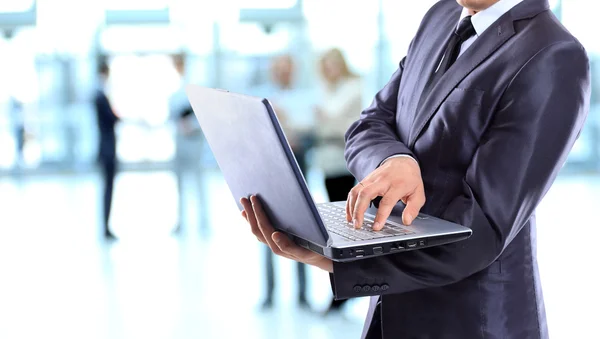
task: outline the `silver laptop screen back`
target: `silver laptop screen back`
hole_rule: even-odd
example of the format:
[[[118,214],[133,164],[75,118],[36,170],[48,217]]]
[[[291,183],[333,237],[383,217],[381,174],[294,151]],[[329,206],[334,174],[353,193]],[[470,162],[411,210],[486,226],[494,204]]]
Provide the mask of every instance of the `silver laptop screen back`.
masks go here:
[[[268,102],[263,99],[190,85],[186,89],[192,107],[208,143],[239,208],[242,208],[238,199],[254,194],[258,195],[263,203],[266,211],[276,228],[323,246],[327,244],[329,237],[317,216],[316,209],[296,163]]]

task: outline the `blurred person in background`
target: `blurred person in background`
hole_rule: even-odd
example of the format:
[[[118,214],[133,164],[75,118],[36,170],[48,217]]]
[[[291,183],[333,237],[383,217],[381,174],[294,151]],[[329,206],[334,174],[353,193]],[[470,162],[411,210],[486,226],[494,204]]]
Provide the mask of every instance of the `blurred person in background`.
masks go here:
[[[18,171],[26,164],[25,151],[28,141],[32,141],[34,137],[27,125],[26,108],[28,102],[31,102],[31,93],[35,87],[31,80],[32,66],[23,61],[19,49],[14,46],[14,41],[15,29],[6,29],[2,32],[9,45],[8,49],[3,49],[3,58],[10,60],[3,65],[7,69],[2,69],[3,76],[9,79],[13,77],[18,77],[20,81],[12,82],[8,90],[8,122],[14,136],[15,146],[15,169]]]
[[[17,167],[21,167],[24,162],[24,151],[26,138],[26,134],[23,103],[20,100],[13,96],[9,96],[9,110],[10,116],[13,121],[13,128],[15,133],[16,149],[16,161]]]
[[[115,240],[116,238],[110,230],[109,225],[114,183],[117,168],[116,149],[116,142],[115,125],[120,119],[113,109],[107,96],[105,88],[109,78],[110,70],[106,60],[104,59],[99,62],[98,70],[100,81],[100,85],[95,94],[94,99],[94,106],[97,116],[97,120],[99,131],[99,151],[98,158],[101,168],[104,186],[103,195],[103,216],[104,236],[106,240]]]
[[[177,183],[179,197],[178,212],[178,223],[173,233],[180,233],[185,222],[186,201],[185,196],[185,177],[187,173],[191,173],[195,178],[198,191],[197,197],[201,197],[201,172],[199,167],[201,160],[203,144],[201,131],[185,92],[186,76],[186,55],[182,53],[174,55],[172,57],[173,64],[180,77],[181,83],[180,87],[172,94],[169,100],[169,107],[171,119],[174,121],[176,130],[176,151],[174,167]],[[201,204],[199,211],[202,211]]]
[[[344,134],[350,126],[359,116],[362,109],[362,94],[363,90],[360,77],[351,72],[343,55],[339,49],[334,48],[325,52],[321,58],[319,64],[320,72],[324,82],[323,96],[320,105],[316,107],[317,129],[317,145],[315,149],[315,163],[322,170],[325,177],[325,184],[328,195],[330,201],[345,201],[350,191],[355,186],[355,178],[347,169],[344,154]],[[332,300],[326,313],[339,311],[346,300]]]
[[[285,54],[273,58],[270,67],[271,83],[261,90],[260,95],[268,98],[277,114],[301,171],[306,175],[307,169],[306,154],[311,146],[313,138],[312,132],[314,125],[312,108],[310,102],[310,93],[297,88],[294,77],[296,66],[291,55]],[[264,310],[272,308],[274,302],[273,297],[275,286],[275,274],[273,258],[274,256],[271,250],[265,246],[266,283],[267,281],[265,300],[261,303]],[[301,308],[310,309],[306,296],[306,266],[301,263],[297,263],[298,291],[298,303]]]

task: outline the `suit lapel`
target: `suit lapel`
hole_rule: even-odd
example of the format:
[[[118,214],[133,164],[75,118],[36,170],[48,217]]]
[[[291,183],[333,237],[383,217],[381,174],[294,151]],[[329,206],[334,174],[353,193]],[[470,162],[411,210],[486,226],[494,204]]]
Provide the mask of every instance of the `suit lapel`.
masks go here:
[[[416,74],[417,84],[406,97],[415,99],[409,101],[410,107],[406,112],[414,112],[411,116],[405,120],[408,126],[404,126],[406,135],[410,137],[412,128],[420,107],[425,100],[423,97],[426,85],[440,63],[446,47],[457,24],[462,8],[457,3],[456,9],[436,22],[437,29],[446,33],[442,34],[429,34],[427,39],[424,39],[423,44],[414,58],[424,65],[419,67]],[[411,81],[407,81],[408,86],[413,86]]]
[[[409,138],[409,147],[413,148],[416,141],[423,131],[424,128],[435,114],[439,107],[450,93],[463,79],[492,54],[511,37],[515,34],[512,16],[508,12],[491,26],[480,36],[475,41],[458,59],[440,79],[430,91],[417,109],[417,113],[412,126]]]

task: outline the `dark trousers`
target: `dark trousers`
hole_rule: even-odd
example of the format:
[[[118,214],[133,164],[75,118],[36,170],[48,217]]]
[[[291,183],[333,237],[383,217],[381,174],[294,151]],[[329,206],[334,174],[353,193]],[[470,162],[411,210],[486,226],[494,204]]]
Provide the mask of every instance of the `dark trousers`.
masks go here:
[[[338,201],[343,201],[347,200],[348,195],[350,191],[355,185],[355,178],[351,175],[341,175],[343,176],[326,177],[325,182],[326,189],[331,202]],[[336,300],[332,299],[329,308],[332,309],[340,309],[347,300]]]
[[[367,325],[369,327],[366,334],[365,339],[379,339],[383,338],[381,325],[381,301],[379,301],[373,314],[371,324]]]
[[[274,256],[270,248],[265,246],[265,261],[267,276],[267,283],[266,300],[272,300],[275,287],[275,283],[274,260]],[[298,300],[302,302],[306,301],[306,265],[298,262],[296,264],[297,269],[298,289]]]
[[[23,154],[25,143],[25,128],[23,125],[19,125],[16,129],[16,137],[17,155],[19,160],[23,160]]]
[[[103,217],[104,229],[105,233],[109,231],[109,224],[112,201],[114,182],[116,174],[116,160],[110,159],[102,159],[100,163],[104,187],[103,194]]]
[[[275,275],[273,254],[269,247],[265,247],[265,255],[266,277],[267,282],[266,299],[270,301],[272,300],[275,287]],[[297,269],[298,289],[298,299],[301,303],[306,301],[306,268],[305,264],[297,262],[296,265]],[[302,147],[294,150],[294,155],[302,173],[306,175],[306,154],[307,148]]]
[[[355,178],[351,175],[341,175],[343,176],[326,177],[325,184],[328,195],[331,202],[338,201],[343,201],[347,200],[348,195],[350,191],[355,185]]]

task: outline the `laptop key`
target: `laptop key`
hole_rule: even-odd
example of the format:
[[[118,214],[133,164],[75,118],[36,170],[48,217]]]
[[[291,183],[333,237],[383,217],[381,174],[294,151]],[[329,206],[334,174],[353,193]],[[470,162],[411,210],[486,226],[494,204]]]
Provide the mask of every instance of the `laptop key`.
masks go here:
[[[347,221],[344,214],[345,210],[340,207],[327,205],[325,206],[319,206],[319,211],[322,215],[325,227],[333,233],[354,241],[359,240],[367,240],[399,235],[409,234],[414,233],[393,225],[386,225],[381,231],[374,231],[372,228],[374,221],[366,218],[361,229],[355,229],[353,223]]]

